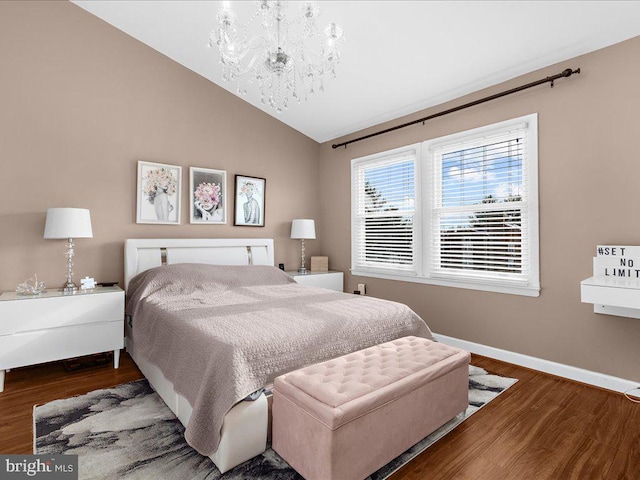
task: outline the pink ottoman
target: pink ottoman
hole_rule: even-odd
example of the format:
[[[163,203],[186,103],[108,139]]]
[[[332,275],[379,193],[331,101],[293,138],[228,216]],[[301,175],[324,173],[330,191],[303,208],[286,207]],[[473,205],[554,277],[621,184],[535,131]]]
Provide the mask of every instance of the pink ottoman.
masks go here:
[[[467,408],[468,404],[468,367],[470,356],[468,352],[422,338],[410,336],[372,347],[298,370],[276,378],[273,393],[273,449],[307,480],[352,480],[365,478]]]

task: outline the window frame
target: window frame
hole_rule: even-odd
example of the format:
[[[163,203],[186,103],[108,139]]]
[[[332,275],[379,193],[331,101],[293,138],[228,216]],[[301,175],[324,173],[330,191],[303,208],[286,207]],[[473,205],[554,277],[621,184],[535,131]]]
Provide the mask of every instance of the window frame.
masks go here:
[[[393,157],[406,157],[409,152],[415,152],[415,159],[414,170],[415,174],[414,185],[415,198],[413,226],[413,269],[400,268],[396,269],[390,268],[360,266],[355,270],[386,276],[398,275],[404,277],[417,277],[422,270],[421,256],[422,248],[421,237],[415,233],[422,231],[422,209],[420,197],[420,186],[418,180],[421,176],[420,172],[421,166],[421,143],[409,145],[351,160],[351,271],[354,272],[354,267],[358,262],[358,251],[357,247],[358,239],[357,233],[358,225],[357,198],[359,191],[354,187],[357,179],[357,166],[364,164],[373,166]]]
[[[534,113],[516,118],[394,149],[354,159],[351,163],[352,226],[351,241],[352,254],[351,275],[402,281],[535,297],[540,296],[539,251],[538,153],[538,114]],[[528,237],[523,239],[523,244],[528,241],[529,253],[529,275],[526,283],[495,279],[483,278],[476,273],[469,277],[444,276],[436,274],[430,270],[432,257],[435,253],[431,247],[434,233],[432,229],[433,218],[432,190],[435,184],[433,176],[434,149],[452,144],[478,141],[484,137],[497,135],[524,124],[527,126],[527,160],[525,164],[527,178],[526,205]],[[387,157],[405,152],[411,149],[416,151],[415,178],[414,258],[415,272],[404,272],[400,270],[365,268],[356,264],[357,251],[355,229],[356,190],[355,185],[355,167],[364,163],[373,163]]]

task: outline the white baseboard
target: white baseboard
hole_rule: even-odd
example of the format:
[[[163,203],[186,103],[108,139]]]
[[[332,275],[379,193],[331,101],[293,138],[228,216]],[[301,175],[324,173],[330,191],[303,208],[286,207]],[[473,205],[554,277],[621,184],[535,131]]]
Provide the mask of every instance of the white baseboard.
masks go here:
[[[623,392],[640,389],[640,382],[625,379],[567,365],[547,360],[489,346],[438,334],[433,334],[437,340],[448,345],[456,347],[481,355],[558,376],[617,392]]]

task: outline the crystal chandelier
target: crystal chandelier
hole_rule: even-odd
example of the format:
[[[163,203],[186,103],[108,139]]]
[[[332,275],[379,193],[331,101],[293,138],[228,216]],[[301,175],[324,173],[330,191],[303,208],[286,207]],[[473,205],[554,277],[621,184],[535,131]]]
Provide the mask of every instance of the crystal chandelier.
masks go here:
[[[320,34],[316,22],[321,10],[316,2],[305,1],[296,15],[289,17],[287,11],[291,2],[268,0],[259,0],[255,2],[255,12],[246,24],[240,25],[236,14],[228,1],[224,1],[217,15],[217,27],[210,33],[209,46],[218,48],[225,81],[238,81],[238,94],[247,94],[247,84],[258,84],[261,95],[261,103],[272,107],[279,113],[287,108],[291,97],[299,103],[317,90],[324,91],[324,75],[329,74],[336,76],[336,66],[340,61],[339,44],[343,39],[343,29],[335,23],[329,23]],[[258,18],[263,34],[249,37],[249,28]]]

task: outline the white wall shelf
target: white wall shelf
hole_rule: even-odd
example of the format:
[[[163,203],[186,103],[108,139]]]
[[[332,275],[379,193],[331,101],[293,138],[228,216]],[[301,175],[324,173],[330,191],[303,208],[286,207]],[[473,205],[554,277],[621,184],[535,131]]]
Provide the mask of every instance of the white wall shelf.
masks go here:
[[[593,276],[581,282],[581,301],[584,303],[590,303],[594,304],[594,312],[604,314],[627,317],[636,318],[640,319],[640,280],[624,278],[615,278],[603,276]]]
[[[594,304],[594,313],[635,318],[640,319],[640,267],[640,246],[606,245],[598,245],[596,249],[596,255],[593,259],[593,276],[581,282],[581,302]]]

